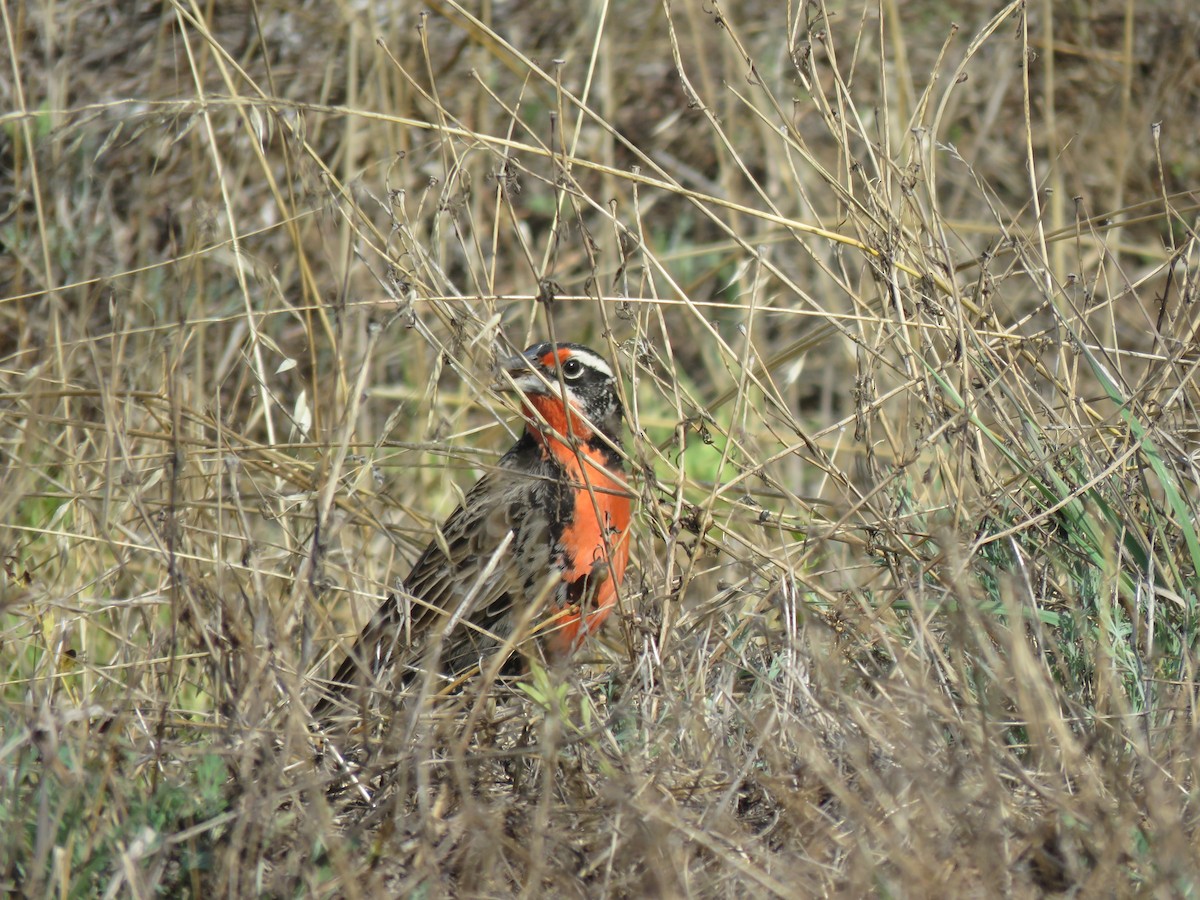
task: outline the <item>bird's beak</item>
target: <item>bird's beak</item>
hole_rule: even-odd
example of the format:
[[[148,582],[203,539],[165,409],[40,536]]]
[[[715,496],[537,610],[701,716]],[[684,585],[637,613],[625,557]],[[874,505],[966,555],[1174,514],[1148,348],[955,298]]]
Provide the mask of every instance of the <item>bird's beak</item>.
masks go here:
[[[514,392],[527,393],[544,391],[544,386],[534,371],[530,360],[525,355],[517,355],[501,360],[498,365],[498,376],[492,385],[492,389],[498,392]]]

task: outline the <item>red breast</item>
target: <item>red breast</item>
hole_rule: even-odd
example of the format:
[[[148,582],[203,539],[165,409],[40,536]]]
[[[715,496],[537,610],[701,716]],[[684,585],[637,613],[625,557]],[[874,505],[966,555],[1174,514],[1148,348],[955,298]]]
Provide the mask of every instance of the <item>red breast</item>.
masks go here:
[[[600,357],[579,345],[542,345],[505,365],[523,394],[528,428],[547,455],[554,456],[574,489],[573,515],[562,525],[561,544],[564,550],[563,577],[573,602],[558,610],[546,631],[550,652],[555,655],[565,655],[577,648],[587,635],[597,630],[612,611],[628,560],[632,500],[623,480],[623,466],[619,452],[621,409],[612,372]]]

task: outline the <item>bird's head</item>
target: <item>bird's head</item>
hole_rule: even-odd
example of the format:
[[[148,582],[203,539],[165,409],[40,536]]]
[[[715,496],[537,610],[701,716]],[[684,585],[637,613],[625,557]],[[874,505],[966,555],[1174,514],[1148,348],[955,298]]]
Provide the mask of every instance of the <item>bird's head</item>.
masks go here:
[[[614,371],[604,358],[589,348],[580,344],[543,342],[528,348],[523,354],[501,361],[502,386],[522,393],[528,425],[543,436],[548,431],[565,437],[572,434],[583,442],[590,442],[597,432],[619,447],[623,410],[617,390]]]

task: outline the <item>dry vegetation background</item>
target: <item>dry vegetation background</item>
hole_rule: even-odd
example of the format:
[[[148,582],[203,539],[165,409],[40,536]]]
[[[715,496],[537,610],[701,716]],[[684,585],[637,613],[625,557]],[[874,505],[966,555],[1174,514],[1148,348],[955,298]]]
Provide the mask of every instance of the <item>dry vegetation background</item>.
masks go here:
[[[528,2],[154,3],[0,1],[5,49],[0,81],[0,888],[41,896],[742,896],[1197,895],[1198,381],[1200,18],[1191,0],[1066,2]],[[549,336],[591,343],[619,363],[629,415],[628,455],[640,506],[621,615],[567,672],[536,672],[521,685],[470,688],[433,709],[383,712],[357,784],[330,793],[304,718],[312,687],[466,488],[512,439],[513,407],[488,389],[495,356]]]

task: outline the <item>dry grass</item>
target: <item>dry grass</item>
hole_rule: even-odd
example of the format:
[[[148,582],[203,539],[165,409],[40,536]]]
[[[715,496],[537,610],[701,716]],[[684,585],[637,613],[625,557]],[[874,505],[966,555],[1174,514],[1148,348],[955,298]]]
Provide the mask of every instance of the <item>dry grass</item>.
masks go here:
[[[480,4],[196,4],[0,3],[6,54],[0,152],[0,889],[48,895],[785,896],[1197,895],[1196,643],[1198,635],[1197,210],[1200,20],[1190,2],[870,3]],[[510,438],[513,414],[488,388],[494,354],[550,336],[590,342],[620,363],[640,509],[622,616],[572,669],[381,715],[358,784],[330,794],[303,717],[310,689],[457,498]]]

